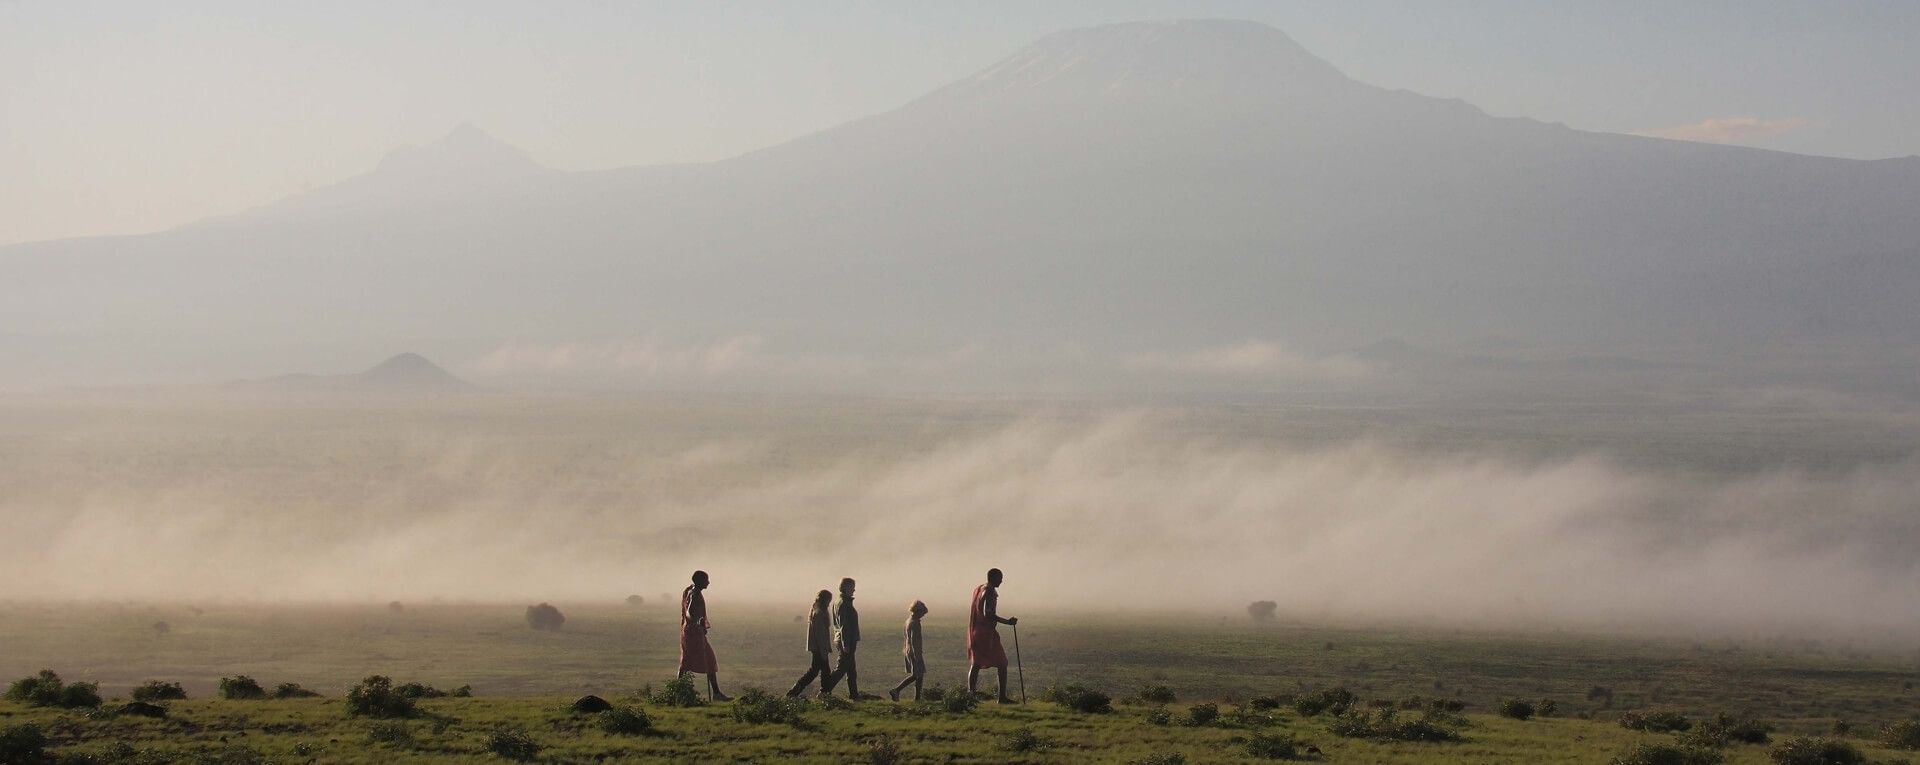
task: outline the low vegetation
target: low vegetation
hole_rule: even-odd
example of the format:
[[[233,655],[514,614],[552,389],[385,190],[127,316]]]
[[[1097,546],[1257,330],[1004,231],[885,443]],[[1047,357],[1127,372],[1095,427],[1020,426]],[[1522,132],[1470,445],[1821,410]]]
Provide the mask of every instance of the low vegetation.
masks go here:
[[[1882,732],[1882,741],[1890,748],[1905,750],[1920,750],[1920,720],[1905,720],[1889,724]]]
[[[350,689],[346,698],[346,707],[349,715],[379,718],[401,718],[413,716],[416,712],[414,699],[396,692],[390,677],[375,675],[366,678],[359,684]]]
[[[1750,718],[1736,717],[1723,712],[1696,724],[1679,738],[1682,743],[1698,747],[1719,748],[1742,744],[1756,745],[1770,743],[1772,728],[1770,724]]]
[[[47,759],[45,748],[49,745],[49,741],[39,726],[30,723],[0,728],[0,763],[34,763]]]
[[[1532,718],[1536,712],[1536,708],[1531,702],[1520,699],[1509,699],[1501,702],[1495,709],[1500,716],[1512,719],[1525,721]]]
[[[1778,765],[1865,765],[1870,761],[1857,747],[1845,741],[1810,737],[1801,737],[1784,742],[1769,753],[1770,760]]]
[[[1070,684],[1069,685],[1050,687],[1042,694],[1042,699],[1082,713],[1097,714],[1112,712],[1111,697],[1105,693],[1082,686]]]
[[[1277,760],[1294,760],[1303,758],[1303,750],[1298,741],[1291,735],[1256,733],[1247,740],[1243,747],[1246,754],[1251,758]]]
[[[297,683],[285,682],[276,686],[271,696],[276,699],[308,698],[317,697],[322,694],[308,689]]]
[[[544,747],[540,742],[536,740],[524,729],[514,726],[502,726],[492,731],[487,740],[487,750],[502,758],[518,761],[529,761],[534,759]]]
[[[262,699],[268,697],[265,689],[253,678],[243,675],[220,678],[219,685],[220,698],[231,699]]]
[[[1316,693],[1298,697],[1292,701],[1292,708],[1302,717],[1311,717],[1323,714],[1341,715],[1351,710],[1358,698],[1344,687],[1336,687],[1323,690]]]
[[[1640,742],[1633,745],[1609,761],[1609,765],[1720,765],[1725,757],[1718,751],[1663,742]]]
[[[732,703],[732,715],[736,722],[751,724],[779,724],[802,728],[808,726],[804,715],[808,704],[804,700],[770,693],[760,688],[748,688],[739,694]]]
[[[1621,714],[1618,720],[1620,726],[1629,730],[1657,733],[1675,733],[1689,731],[1693,725],[1692,721],[1685,715],[1673,710],[1653,710],[1644,712],[1638,711],[1630,711]]]
[[[616,706],[610,709],[597,713],[597,727],[603,732],[609,735],[629,736],[646,734],[653,730],[651,719],[644,710],[631,706]]]
[[[85,682],[65,683],[59,675],[51,670],[42,670],[37,675],[17,680],[10,685],[5,695],[6,699],[34,706],[67,708],[98,708],[102,702],[96,683]]]
[[[1375,709],[1371,710],[1352,710],[1336,717],[1326,728],[1336,736],[1382,741],[1433,742],[1457,741],[1462,737],[1459,731],[1465,724],[1464,719],[1440,713],[1428,712],[1417,715],[1407,715],[1393,709]]]
[[[1001,737],[997,744],[997,748],[1003,751],[1015,753],[1023,753],[1034,752],[1052,747],[1053,743],[1049,740],[1036,734],[1031,728],[1023,727]]]
[[[674,707],[690,707],[701,706],[705,703],[695,686],[691,675],[680,675],[663,683],[659,690],[655,690],[650,686],[643,688],[641,694],[648,702],[656,705]]]
[[[129,696],[133,701],[148,702],[179,700],[184,700],[188,698],[187,694],[181,684],[177,682],[166,682],[155,680],[144,683],[132,689]]]
[[[525,613],[525,619],[528,626],[534,630],[551,631],[557,631],[564,625],[566,618],[557,608],[547,602],[543,602],[532,606],[528,606]]]
[[[1183,724],[1192,727],[1207,726],[1217,721],[1220,715],[1218,707],[1215,703],[1195,704],[1189,708]]]

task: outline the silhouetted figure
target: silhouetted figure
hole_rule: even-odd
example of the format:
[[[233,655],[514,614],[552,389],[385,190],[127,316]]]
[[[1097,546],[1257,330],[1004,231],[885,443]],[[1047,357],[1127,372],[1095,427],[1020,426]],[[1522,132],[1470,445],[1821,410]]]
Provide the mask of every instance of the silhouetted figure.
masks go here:
[[[823,684],[822,695],[827,695],[843,678],[847,684],[849,698],[855,700],[867,699],[858,692],[857,681],[856,649],[860,638],[858,614],[853,604],[855,581],[845,577],[840,584],[840,598],[833,611],[834,646],[838,655],[838,662],[832,674]]]
[[[716,701],[726,701],[731,699],[720,691],[717,680],[717,660],[707,637],[710,625],[703,593],[711,581],[705,571],[695,571],[691,577],[692,584],[683,590],[681,614],[681,655],[679,667],[679,674],[704,674],[707,680],[711,698]]]
[[[923,602],[916,600],[910,608],[910,613],[904,627],[903,654],[907,675],[900,683],[890,690],[889,695],[893,701],[899,701],[900,693],[910,684],[914,689],[914,700],[919,701],[921,697],[923,679],[925,672],[921,621],[928,610]]]
[[[808,633],[806,647],[811,657],[810,667],[787,694],[790,698],[799,696],[816,677],[820,679],[822,687],[821,696],[827,696],[827,683],[831,673],[828,656],[831,650],[831,620],[830,607],[833,593],[824,589],[819,591],[807,618]]]
[[[968,634],[968,650],[970,667],[967,686],[969,693],[977,692],[978,673],[981,669],[991,667],[998,671],[998,701],[1003,704],[1014,703],[1007,693],[1008,660],[997,631],[997,624],[1017,625],[1017,618],[1002,618],[997,615],[997,589],[1003,580],[1003,572],[995,568],[988,571],[986,583],[977,586],[973,594],[970,610]]]

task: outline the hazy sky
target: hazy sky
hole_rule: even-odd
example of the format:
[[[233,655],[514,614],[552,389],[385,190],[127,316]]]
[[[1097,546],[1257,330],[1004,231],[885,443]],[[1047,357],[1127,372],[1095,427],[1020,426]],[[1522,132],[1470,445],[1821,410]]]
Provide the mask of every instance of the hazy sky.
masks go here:
[[[1534,117],[1580,128],[1737,143],[1798,152],[1865,158],[1920,155],[1920,3],[1910,2],[1358,2],[919,2],[765,3],[379,2],[0,2],[0,243],[153,230],[262,203],[366,171],[393,147],[432,140],[470,121],[559,168],[578,169],[723,158],[894,106],[983,67],[1050,30],[1118,21],[1188,17],[1249,18],[1273,24],[1359,80],[1472,102],[1497,115]]]

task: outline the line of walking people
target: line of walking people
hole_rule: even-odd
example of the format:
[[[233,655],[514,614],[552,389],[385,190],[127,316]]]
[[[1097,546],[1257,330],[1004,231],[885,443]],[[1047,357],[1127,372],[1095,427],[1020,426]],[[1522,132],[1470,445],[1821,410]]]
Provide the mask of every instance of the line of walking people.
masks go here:
[[[849,698],[856,700],[879,699],[858,690],[857,651],[861,638],[858,608],[854,607],[855,579],[843,578],[839,585],[839,599],[835,603],[832,591],[820,590],[809,611],[806,646],[811,658],[810,666],[788,693],[789,697],[799,696],[818,679],[820,697],[827,697],[840,682],[845,681]],[[967,692],[976,692],[980,670],[994,668],[998,678],[997,696],[999,703],[1013,703],[1007,683],[1008,659],[996,629],[999,624],[1017,625],[1017,618],[999,616],[997,609],[998,589],[1005,577],[998,568],[988,570],[986,582],[974,588],[970,609],[967,639],[969,666]],[[717,702],[731,699],[718,688],[716,656],[706,636],[711,627],[703,592],[712,583],[706,571],[695,571],[682,596],[680,675],[703,674],[707,680],[710,697]],[[897,702],[905,689],[912,686],[914,699],[919,701],[926,672],[921,622],[929,610],[922,601],[913,602],[904,626],[902,652],[907,675],[887,695]],[[830,668],[830,655],[838,658]]]

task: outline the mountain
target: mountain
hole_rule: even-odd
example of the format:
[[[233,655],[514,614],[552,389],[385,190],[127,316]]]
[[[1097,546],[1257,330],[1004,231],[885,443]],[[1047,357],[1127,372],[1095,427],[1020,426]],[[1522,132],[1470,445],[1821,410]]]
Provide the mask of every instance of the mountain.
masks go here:
[[[0,248],[0,328],[0,373],[46,378],[48,368],[137,375],[150,364],[274,367],[321,352],[343,360],[402,339],[439,355],[478,359],[496,348],[617,348],[633,337],[696,345],[752,336],[794,364],[727,365],[765,375],[903,373],[952,355],[999,364],[979,384],[1016,387],[1110,380],[1138,353],[1174,355],[1260,338],[1319,355],[1399,337],[1422,347],[1464,347],[1491,336],[1536,355],[1711,364],[1737,379],[1906,379],[1920,331],[1920,158],[1856,161],[1575,130],[1531,120],[1491,117],[1468,104],[1358,83],[1271,27],[1233,20],[1120,24],[1058,33],[901,108],[720,162],[574,173],[552,171],[473,128],[392,156],[370,174],[270,206],[150,235],[40,243]],[[666,351],[628,349],[609,368],[713,370],[708,363],[665,364]],[[532,353],[538,370],[565,372],[578,353]]]
[[[421,355],[414,353],[401,353],[359,373],[334,375],[298,374],[283,375],[263,380],[242,382],[237,385],[246,388],[282,391],[316,391],[390,393],[457,393],[477,390],[475,386],[457,377]]]

